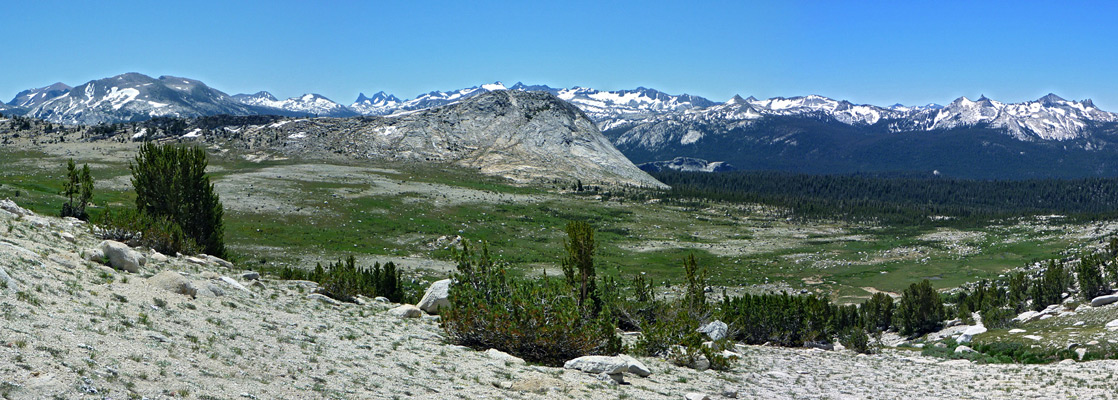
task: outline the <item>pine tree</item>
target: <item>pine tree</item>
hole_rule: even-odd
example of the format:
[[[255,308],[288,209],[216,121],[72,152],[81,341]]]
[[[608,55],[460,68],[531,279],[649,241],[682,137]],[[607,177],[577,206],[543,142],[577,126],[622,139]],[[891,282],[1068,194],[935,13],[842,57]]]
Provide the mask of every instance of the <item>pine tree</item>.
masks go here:
[[[581,221],[570,221],[566,228],[568,239],[564,244],[569,256],[564,261],[562,266],[568,284],[577,290],[579,307],[585,307],[587,298],[595,293],[595,268],[593,259],[595,248],[594,231],[588,222]]]
[[[67,170],[67,177],[63,184],[63,189],[62,194],[68,198],[67,202],[63,204],[61,212],[61,217],[72,217],[84,220],[88,220],[88,215],[85,210],[92,199],[93,195],[93,182],[88,164],[84,165],[80,170],[77,169],[74,161],[72,158],[68,161]],[[77,196],[77,200],[75,203],[75,196]]]
[[[218,196],[205,171],[207,164],[206,154],[202,148],[172,145],[160,146],[147,141],[142,147],[134,162],[129,164],[133,174],[132,183],[137,195],[136,203],[138,210],[154,217],[168,219],[182,228],[183,232],[200,246],[205,253],[219,257],[225,257],[225,249],[223,241],[223,209]]]

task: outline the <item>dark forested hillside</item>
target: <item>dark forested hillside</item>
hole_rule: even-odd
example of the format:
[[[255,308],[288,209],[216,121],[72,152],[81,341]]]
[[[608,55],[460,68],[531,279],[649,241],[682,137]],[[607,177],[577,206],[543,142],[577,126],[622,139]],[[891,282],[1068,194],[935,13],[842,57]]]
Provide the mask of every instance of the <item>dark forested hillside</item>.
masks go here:
[[[895,133],[888,130],[891,121],[882,121],[870,126],[847,125],[826,117],[788,116],[764,118],[748,125],[729,128],[718,124],[655,124],[633,128],[608,130],[603,133],[634,163],[670,160],[676,157],[690,157],[713,161],[725,161],[742,170],[774,170],[816,174],[844,174],[893,171],[939,172],[948,177],[984,179],[1077,178],[1118,176],[1118,129],[1112,124],[1100,124],[1092,128],[1092,137],[1061,141],[1019,140],[1000,130],[980,126],[943,130]],[[704,133],[700,139],[683,145],[678,139],[691,131]],[[636,139],[640,137],[661,136],[669,139],[655,144]]]
[[[933,221],[935,216],[945,216],[964,221],[1024,215],[1059,214],[1083,218],[1106,218],[1118,216],[1118,178],[1046,179],[1020,180],[968,180],[910,174],[878,175],[814,175],[779,172],[740,171],[716,173],[662,171],[652,174],[661,181],[673,187],[665,196],[675,201],[709,200],[759,203],[789,208],[796,216],[865,219],[879,219],[917,223]]]

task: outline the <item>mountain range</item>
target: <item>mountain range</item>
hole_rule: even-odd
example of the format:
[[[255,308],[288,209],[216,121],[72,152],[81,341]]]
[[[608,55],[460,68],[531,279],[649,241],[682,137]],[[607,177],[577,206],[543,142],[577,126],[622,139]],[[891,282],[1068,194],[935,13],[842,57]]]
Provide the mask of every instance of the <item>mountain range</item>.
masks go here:
[[[452,104],[489,92],[505,90],[546,92],[577,107],[634,163],[649,163],[684,157],[728,163],[743,169],[775,169],[813,172],[938,171],[971,178],[1118,175],[1118,158],[1114,158],[1118,115],[1098,109],[1090,100],[1072,101],[1050,94],[1034,101],[1007,104],[981,96],[975,101],[963,96],[943,106],[866,105],[814,95],[763,99],[735,96],[723,103],[688,94],[672,95],[642,86],[633,90],[605,91],[585,87],[559,88],[519,83],[508,87],[499,82],[450,91],[432,91],[407,100],[380,91],[369,98],[363,94],[347,106],[313,93],[281,100],[266,92],[230,96],[195,80],[166,76],[155,78],[136,73],[128,73],[72,87],[59,83],[18,93],[0,112],[26,115],[62,124],[91,124],[138,121],[163,116],[192,117],[222,114],[338,117],[399,115]],[[1036,160],[1045,160],[1055,165],[1037,166]]]

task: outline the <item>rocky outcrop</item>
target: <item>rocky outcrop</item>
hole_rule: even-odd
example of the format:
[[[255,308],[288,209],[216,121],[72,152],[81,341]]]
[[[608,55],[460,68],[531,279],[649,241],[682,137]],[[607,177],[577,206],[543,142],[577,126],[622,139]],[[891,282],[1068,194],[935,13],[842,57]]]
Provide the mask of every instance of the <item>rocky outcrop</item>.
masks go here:
[[[267,146],[274,151],[288,154],[334,156],[340,154],[352,157],[448,163],[520,181],[560,180],[616,185],[627,185],[661,188],[665,186],[638,168],[605,138],[594,123],[581,110],[549,93],[500,90],[483,94],[450,105],[389,117],[362,117],[339,119],[318,118],[266,125],[241,135],[252,137],[246,144]]]

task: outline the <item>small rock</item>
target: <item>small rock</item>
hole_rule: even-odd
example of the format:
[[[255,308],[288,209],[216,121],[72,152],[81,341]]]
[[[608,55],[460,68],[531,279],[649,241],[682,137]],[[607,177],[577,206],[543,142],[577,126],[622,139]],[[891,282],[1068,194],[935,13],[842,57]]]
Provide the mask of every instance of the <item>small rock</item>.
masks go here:
[[[249,290],[249,289],[233,279],[225,276],[222,276],[218,279],[222,282],[236,289],[246,293],[250,295],[250,296],[254,296],[255,294]]]
[[[168,261],[168,257],[154,250],[151,250],[148,257],[153,262],[164,263]]]
[[[178,273],[173,271],[163,271],[147,279],[148,284],[154,287],[174,293],[191,296],[197,296],[198,292],[194,285],[185,277]]]
[[[1090,303],[1091,307],[1099,307],[1113,303],[1118,301],[1118,294],[1113,294],[1111,295],[1099,296],[1092,299]]]
[[[710,396],[706,394],[700,393],[688,393],[683,397],[687,400],[710,400]]]
[[[728,330],[728,326],[723,322],[719,320],[715,320],[697,329],[697,332],[704,333],[712,340],[716,341],[726,337]]]
[[[1116,319],[1109,322],[1105,325],[1105,328],[1109,330],[1118,330],[1118,319]]]
[[[969,347],[964,345],[959,345],[961,346],[956,347],[954,351],[955,354],[973,353],[977,353],[978,352]]]
[[[108,257],[111,266],[117,269],[134,273],[139,271],[141,254],[123,243],[107,240],[102,242],[99,246],[104,255]]]
[[[151,339],[161,343],[166,342],[170,341],[169,340],[168,338],[160,334],[156,333],[151,333],[147,336]]]
[[[398,307],[389,310],[388,313],[392,315],[402,319],[411,318],[418,318],[423,315],[423,311],[413,305],[405,304]]]
[[[313,300],[317,300],[323,303],[330,305],[340,305],[340,302],[334,299],[319,293],[312,293],[307,295],[307,299]]]
[[[260,279],[260,275],[258,272],[250,271],[242,274],[241,277],[244,280],[254,281]]]
[[[620,357],[600,356],[583,356],[568,361],[564,364],[564,368],[569,369],[574,369],[589,373],[595,374],[604,373],[609,375],[622,373],[629,369],[629,363],[624,359]]]
[[[1077,355],[1078,359],[1079,360],[1083,360],[1083,358],[1087,352],[1088,351],[1084,348],[1078,348],[1074,350]]]
[[[1032,340],[1039,341],[1043,339],[1042,337],[1034,335],[1024,335],[1023,338],[1031,339]]]
[[[722,397],[729,398],[738,398],[739,393],[738,389],[730,386],[726,386],[728,387],[724,387],[721,393]]]
[[[1010,329],[1008,332],[1008,333],[1013,334],[1023,333],[1027,332],[1027,331],[1023,329],[1016,328],[1014,329]]]
[[[72,244],[76,242],[76,240],[75,236],[67,232],[59,232],[59,236],[66,241]]]
[[[614,385],[625,383],[622,373],[610,374],[604,373],[600,373],[595,376],[598,380]]]
[[[382,303],[390,303],[390,300],[387,298],[382,296],[378,296],[373,299],[375,302]]]
[[[185,258],[187,262],[194,264],[200,265],[204,265],[208,264],[206,260],[199,258],[191,256],[186,256]]]
[[[97,248],[93,248],[91,249],[87,249],[82,252],[83,258],[88,261],[96,262],[101,263],[104,259],[104,253],[101,249]]]
[[[418,304],[417,307],[428,313],[437,314],[439,309],[450,305],[448,297],[449,295],[449,288],[452,281],[449,279],[444,279],[431,284]]]

